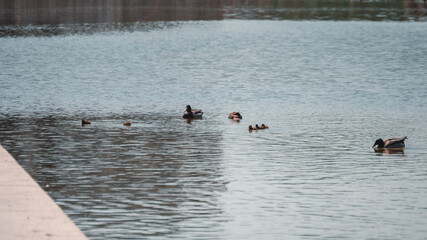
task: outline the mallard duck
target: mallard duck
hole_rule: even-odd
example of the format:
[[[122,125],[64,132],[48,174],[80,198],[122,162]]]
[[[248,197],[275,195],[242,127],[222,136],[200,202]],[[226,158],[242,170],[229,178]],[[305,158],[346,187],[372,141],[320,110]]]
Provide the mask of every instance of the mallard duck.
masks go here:
[[[377,139],[372,147],[375,148],[376,145],[377,147],[378,148],[403,148],[405,147],[404,140],[407,139],[408,139],[406,135],[405,137],[399,138],[391,138],[384,141],[381,139]]]
[[[270,127],[266,126],[268,125],[262,124],[260,128],[263,129],[268,129]]]
[[[233,120],[236,121],[240,121],[242,118],[241,114],[238,112],[233,112],[229,114],[228,118]]]
[[[249,125],[248,129],[249,131],[258,130],[255,128],[251,125]]]
[[[81,124],[83,125],[90,124],[92,123],[88,120],[82,119]]]
[[[131,126],[131,121],[126,121],[128,122],[124,122],[123,125],[126,126]]]
[[[190,105],[188,105],[187,104],[186,109],[183,116],[184,119],[191,119],[198,118],[202,118],[203,112],[202,110],[196,109],[192,109]]]

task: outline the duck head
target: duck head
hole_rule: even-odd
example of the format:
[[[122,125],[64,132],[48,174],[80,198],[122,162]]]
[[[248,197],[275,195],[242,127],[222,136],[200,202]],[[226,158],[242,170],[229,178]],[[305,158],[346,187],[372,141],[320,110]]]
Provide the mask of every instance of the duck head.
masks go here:
[[[190,105],[187,105],[186,107],[186,111],[189,112],[193,111],[192,110]]]
[[[377,139],[372,147],[378,146],[378,148],[384,148],[384,141],[381,139]]]

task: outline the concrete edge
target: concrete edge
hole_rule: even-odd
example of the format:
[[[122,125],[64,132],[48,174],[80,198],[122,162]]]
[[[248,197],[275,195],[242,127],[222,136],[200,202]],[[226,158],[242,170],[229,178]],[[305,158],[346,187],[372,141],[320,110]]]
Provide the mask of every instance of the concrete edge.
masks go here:
[[[16,161],[0,144],[0,239],[7,239],[11,240],[16,239],[67,239],[86,240],[88,239],[53,200]]]

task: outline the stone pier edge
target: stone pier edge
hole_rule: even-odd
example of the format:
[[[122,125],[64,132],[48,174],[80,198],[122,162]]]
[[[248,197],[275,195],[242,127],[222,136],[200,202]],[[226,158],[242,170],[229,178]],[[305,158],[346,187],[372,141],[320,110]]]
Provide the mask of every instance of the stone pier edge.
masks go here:
[[[0,144],[0,239],[4,240],[25,239],[31,240],[46,239],[59,239],[86,240],[88,239],[82,232],[53,200],[35,181]]]

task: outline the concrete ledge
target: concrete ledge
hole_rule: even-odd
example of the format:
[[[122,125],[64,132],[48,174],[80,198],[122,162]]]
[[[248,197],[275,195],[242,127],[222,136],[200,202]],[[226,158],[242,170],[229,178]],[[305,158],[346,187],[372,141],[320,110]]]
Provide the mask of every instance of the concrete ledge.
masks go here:
[[[10,240],[19,239],[66,239],[87,240],[87,238],[68,217],[62,210],[32,178],[16,161],[0,144],[0,239]]]

